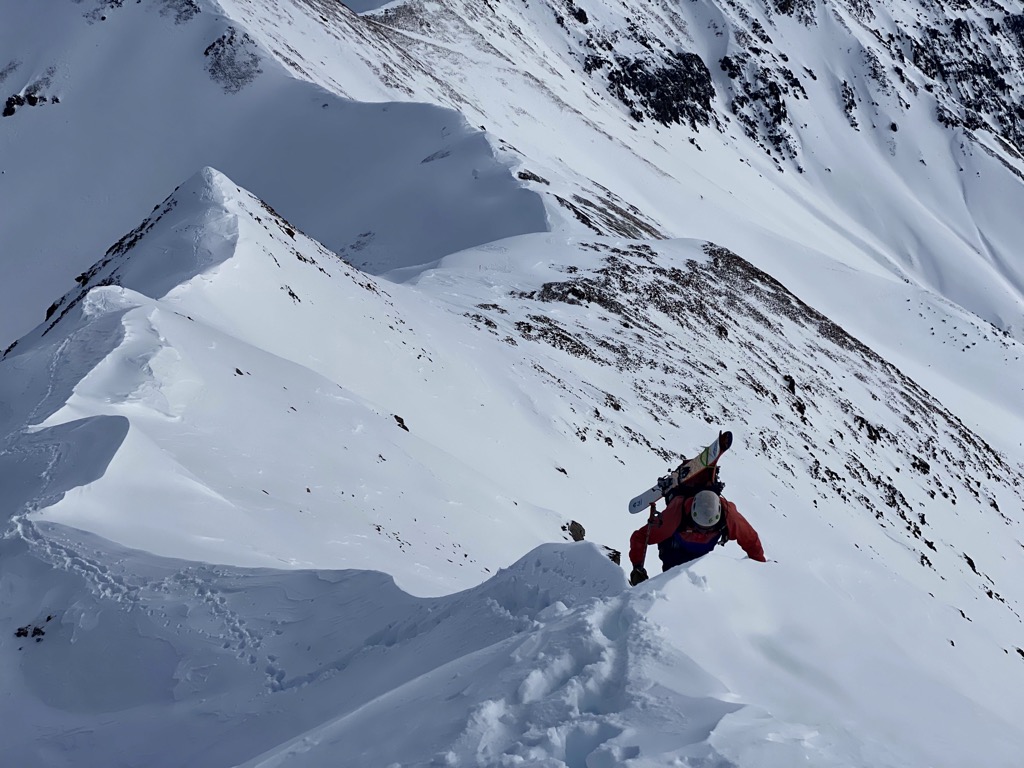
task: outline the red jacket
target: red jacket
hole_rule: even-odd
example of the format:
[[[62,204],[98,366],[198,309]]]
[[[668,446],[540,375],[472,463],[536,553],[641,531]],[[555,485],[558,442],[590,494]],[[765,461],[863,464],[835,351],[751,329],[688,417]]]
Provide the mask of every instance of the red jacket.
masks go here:
[[[647,545],[656,545],[670,538],[679,527],[684,515],[689,516],[693,498],[676,497],[666,507],[659,519],[644,525],[633,533],[630,539],[629,559],[634,566],[644,566]],[[766,562],[762,546],[756,531],[740,513],[735,504],[720,496],[726,520],[729,539],[736,541],[752,560]],[[716,532],[684,531],[679,534],[687,541],[704,543],[718,536]]]

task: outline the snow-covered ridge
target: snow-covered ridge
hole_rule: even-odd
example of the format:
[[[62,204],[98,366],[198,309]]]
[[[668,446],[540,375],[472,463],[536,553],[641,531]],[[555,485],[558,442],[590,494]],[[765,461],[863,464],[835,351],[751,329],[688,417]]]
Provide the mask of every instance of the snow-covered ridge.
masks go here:
[[[214,435],[235,416],[206,413],[222,397],[202,373],[208,353],[197,356],[196,342],[210,334],[252,363],[221,366],[233,381],[244,381],[257,365],[313,388],[318,408],[328,407],[320,377],[380,423],[418,423],[434,448],[501,487],[509,452],[489,429],[459,407],[465,398],[457,388],[439,398],[438,386],[450,379],[477,379],[482,408],[518,411],[517,399],[500,407],[503,389],[494,375],[507,364],[458,361],[450,340],[474,345],[478,360],[519,360],[532,409],[555,423],[563,441],[585,445],[585,453],[625,475],[631,455],[648,454],[670,464],[694,422],[735,424],[748,451],[761,458],[783,485],[808,482],[818,488],[802,501],[815,506],[843,501],[844,509],[900,536],[908,559],[946,579],[950,568],[1016,617],[1023,603],[1012,587],[1013,567],[973,553],[968,545],[1020,524],[1003,511],[1021,507],[1021,463],[1008,461],[907,376],[742,258],[713,244],[679,241],[649,244],[587,239],[548,249],[552,262],[528,275],[534,247],[512,241],[499,261],[490,247],[453,258],[416,280],[416,291],[381,284],[349,266],[218,172],[208,168],[180,187],[78,279],[82,287],[52,304],[48,321],[11,352],[9,363],[51,380],[61,359],[82,361],[46,386],[44,400],[10,396],[15,408],[4,429],[16,443],[19,429],[47,427],[109,412],[108,402],[131,421],[139,406],[158,418],[158,444],[172,445],[200,419],[215,419],[200,434]],[[250,479],[236,500],[219,487],[225,480],[206,467],[195,477],[198,489],[219,489],[209,501],[186,494],[198,514],[212,503],[232,520],[263,494],[272,510],[277,494]],[[403,497],[409,485],[387,488],[391,472],[407,478],[416,468],[386,466],[385,452],[365,447],[359,454],[377,464],[375,488],[357,504],[364,525],[389,504],[379,495]],[[101,530],[122,543],[178,557],[195,554],[186,541],[150,540],[149,521],[130,535],[107,520]],[[322,485],[337,457],[295,472],[309,480],[283,496],[304,515],[312,485]],[[578,490],[568,486],[553,497],[523,489],[499,502],[570,508]],[[555,451],[555,461],[519,459],[519,475],[557,471],[573,479],[579,470]],[[411,538],[448,536],[440,527],[433,535],[388,511],[403,526],[387,535],[401,550]],[[481,520],[478,510],[460,523],[515,528],[515,516],[497,510]],[[265,461],[283,450],[280,424],[256,439]],[[248,543],[258,555],[291,561],[290,546]],[[214,546],[205,556],[248,565],[252,556]],[[979,327],[976,336],[989,350],[1014,344]],[[354,365],[381,346],[392,350],[386,364]],[[288,446],[307,445],[318,438],[288,429]],[[260,387],[237,403],[264,409]],[[537,441],[534,425],[524,425],[514,443]],[[221,449],[250,455],[231,434]],[[417,393],[402,385],[412,375],[428,385]],[[68,523],[61,510],[80,501],[54,506],[48,515]],[[188,452],[215,450],[199,436]],[[354,474],[366,489],[368,465]],[[508,272],[521,276],[508,286],[499,277]],[[401,447],[404,461],[414,461],[411,447]],[[349,495],[332,480],[333,497]],[[179,335],[192,324],[200,335]],[[173,448],[174,466],[186,452]],[[119,480],[107,480],[116,498]]]
[[[560,534],[561,520],[547,510],[530,510],[528,524],[518,517],[502,476],[461,479],[481,457],[487,427],[454,417],[465,395],[448,381],[479,381],[482,402],[508,409],[500,380],[456,356],[457,339],[474,333],[401,287],[399,304],[375,279],[359,272],[214,170],[206,169],[180,187],[78,279],[82,287],[52,304],[47,321],[10,350],[3,361],[6,410],[1,426],[14,471],[29,472],[16,482],[20,492],[4,502],[9,516],[47,507],[47,518],[95,532],[126,545],[171,556],[248,565],[326,565],[339,559],[370,566],[385,552],[414,551],[396,575],[409,590],[444,591],[453,576],[472,584],[497,567],[496,551],[475,550],[455,531],[502,532],[501,541],[527,547]],[[56,452],[77,455],[91,443],[103,443],[86,481],[72,460],[57,463],[35,481],[28,469],[47,442],[48,429]],[[160,487],[163,504],[139,515],[139,492]],[[418,501],[407,516],[405,500],[414,488],[432,501]],[[295,515],[293,533],[281,536],[280,515]],[[249,532],[241,541],[230,534],[239,526]],[[103,430],[73,430],[79,421]],[[419,378],[431,383],[420,389],[407,386]],[[271,466],[278,480],[261,479]],[[428,576],[434,566],[451,574]]]
[[[1021,165],[984,80],[971,80],[976,54],[1009,61],[1013,10],[831,4],[511,2],[358,3],[359,15],[330,0],[0,1],[0,88],[24,98],[0,122],[0,239],[7,254],[0,306],[28,329],[0,360],[0,722],[14,724],[4,757],[23,765],[280,766],[431,766],[728,764],[740,768],[1017,765],[1024,734],[1010,715],[1024,707],[1021,401]],[[622,548],[639,520],[624,513],[625,501],[722,427],[738,436],[722,467],[727,493],[759,531],[771,563],[748,562],[734,544],[664,576],[632,590],[599,546],[557,543],[569,518],[585,524],[588,540]],[[909,64],[895,77],[896,48],[911,60],[935,53],[946,86]],[[910,37],[957,37],[954,53],[902,48]],[[974,31],[986,12],[1007,14],[986,42]],[[867,50],[894,87],[880,90]],[[56,262],[59,283],[34,281]],[[207,167],[146,214],[181,179]]]
[[[8,355],[14,370],[36,371],[29,379],[53,378],[55,361],[77,359],[82,366],[37,387],[46,397],[35,403],[31,390],[16,398],[4,431],[16,442],[19,429],[53,426],[96,411],[77,401],[113,402],[154,412],[169,443],[222,395],[210,396],[190,335],[173,342],[172,326],[196,325],[200,339],[209,333],[254,362],[267,354],[316,388],[318,407],[325,407],[318,376],[377,412],[375,419],[422,424],[430,442],[501,486],[507,448],[486,449],[489,429],[459,409],[459,390],[440,409],[436,385],[452,376],[465,381],[468,369],[483,384],[481,405],[494,410],[502,396],[494,376],[457,362],[437,329],[476,347],[479,360],[523,358],[532,408],[555,421],[564,441],[582,443],[593,458],[627,468],[630,455],[653,454],[666,464],[679,454],[678,434],[690,434],[692,422],[736,424],[748,451],[760,457],[784,485],[810,481],[820,487],[804,503],[835,503],[903,535],[908,558],[943,576],[952,568],[1016,616],[1022,606],[999,562],[972,555],[966,542],[1019,524],[1004,512],[1021,506],[1022,466],[1001,456],[911,379],[737,255],[713,245],[675,241],[653,245],[588,239],[548,251],[555,260],[531,276],[517,254],[535,251],[512,242],[498,261],[490,248],[450,259],[418,280],[415,293],[398,285],[388,290],[300,232],[270,208],[210,168],[180,187],[78,279],[82,287],[52,304],[49,320]],[[351,365],[380,344],[394,349],[386,367]],[[556,507],[563,497],[520,490],[518,502]],[[231,508],[230,519],[267,488],[249,488]],[[145,548],[148,534],[119,531],[114,539]],[[416,394],[401,385],[411,373],[432,386]],[[226,373],[243,382],[252,370],[223,360]],[[407,476],[414,469],[386,467],[374,494],[382,493],[389,472]],[[987,348],[1014,343],[976,331]],[[574,463],[557,459],[556,470],[574,478]],[[162,542],[156,551],[177,556],[190,552]],[[302,512],[307,500],[291,491],[285,495]],[[495,279],[509,271],[520,276],[512,286]],[[139,368],[125,390],[125,363]],[[206,469],[200,486],[222,482]],[[534,428],[527,424],[517,438],[529,443]],[[100,330],[117,321],[123,328],[114,336]],[[283,449],[256,437],[273,456]],[[305,445],[314,437],[296,434],[289,439]],[[363,456],[383,462],[383,453],[366,450]],[[450,296],[440,305],[422,296]],[[400,548],[408,528],[393,534]],[[488,526],[506,516],[487,516]],[[199,441],[191,450],[210,451]]]
[[[1015,27],[1020,8],[967,4],[916,10],[876,3],[706,4],[574,2],[505,3],[405,2],[357,17],[316,2],[229,2],[223,6],[296,76],[359,98],[377,98],[376,85],[394,98],[432,101],[458,110],[516,148],[544,180],[569,176],[588,200],[609,189],[624,206],[638,209],[658,233],[707,239],[746,253],[763,244],[764,232],[842,263],[873,262],[898,278],[918,282],[1018,337],[1024,315],[1024,277],[1014,244],[1024,238],[1013,209],[1022,203],[1024,163],[1015,144],[1021,49]],[[553,219],[574,213],[552,188],[539,187]],[[802,271],[781,263],[761,264],[787,284]],[[345,41],[345,67],[331,65],[338,42]],[[817,305],[822,297],[800,294]]]
[[[452,251],[518,233],[544,230],[547,220],[540,200],[511,175],[508,153],[495,152],[480,131],[451,110],[425,104],[393,103],[381,93],[375,104],[352,102],[311,83],[297,81],[240,26],[211,3],[76,3],[5,4],[5,23],[0,30],[0,48],[14,58],[1,86],[13,93],[46,92],[47,104],[20,108],[0,121],[0,193],[6,201],[0,219],[6,270],[0,311],[0,347],[5,348],[41,320],[49,303],[95,261],[95,256],[142,219],[154,201],[205,165],[215,165],[352,263],[377,271],[430,262]],[[40,91],[34,85],[43,75],[49,85]],[[181,14],[193,5],[202,12]]]
[[[80,278],[81,287],[55,303],[49,319],[0,360],[3,426],[0,472],[9,535],[2,542],[5,635],[0,650],[20,712],[3,717],[36,723],[12,749],[30,761],[43,750],[101,761],[142,757],[149,765],[325,765],[344,743],[354,765],[499,765],[511,758],[553,765],[688,756],[762,766],[809,758],[821,764],[957,764],[966,746],[941,740],[956,721],[999,765],[1020,737],[994,710],[1015,707],[1024,660],[1015,645],[1023,600],[1013,571],[1021,524],[999,511],[1019,505],[1021,468],[993,452],[912,381],[739,256],[704,242],[525,235],[453,255],[406,286],[383,284],[351,267],[221,174],[208,168],[183,184]],[[556,540],[571,513],[596,541],[623,545],[635,520],[622,511],[641,474],[655,475],[698,435],[724,421],[740,436],[724,472],[728,492],[756,524],[775,563],[762,566],[725,551],[625,596],[622,570],[591,545],[548,546],[499,571],[541,542]],[[885,680],[913,693],[915,719],[898,697],[884,702],[883,720],[903,722],[899,737],[876,737],[867,757],[850,746],[875,729],[880,704],[870,688]],[[821,649],[844,648],[852,660],[879,653],[867,678],[859,664],[830,668]],[[412,724],[403,739],[379,738],[397,714]],[[798,638],[803,660],[781,652]],[[806,686],[827,673],[831,686]]]
[[[416,281],[416,294],[398,286],[387,292],[211,168],[188,181],[79,279],[83,289],[54,303],[48,323],[37,330],[39,343],[56,345],[51,358],[110,359],[82,372],[66,407],[47,389],[54,412],[22,397],[32,416],[23,425],[36,429],[110,411],[87,403],[123,403],[113,411],[131,418],[139,405],[159,418],[157,445],[172,445],[206,418],[201,435],[214,435],[235,416],[207,412],[224,397],[212,389],[201,360],[218,358],[232,381],[245,381],[257,364],[268,373],[314,387],[316,409],[328,408],[319,376],[380,423],[417,424],[433,446],[501,488],[509,456],[507,427],[499,440],[462,409],[459,389],[438,400],[437,386],[452,376],[464,382],[469,369],[481,384],[482,405],[492,414],[503,396],[494,375],[456,362],[449,341],[438,342],[439,330],[477,348],[478,360],[520,359],[533,410],[555,422],[563,444],[577,442],[595,460],[629,470],[629,457],[644,453],[672,463],[693,422],[735,424],[745,445],[784,486],[817,485],[803,504],[835,504],[903,542],[904,558],[946,580],[953,571],[1013,617],[1021,615],[1021,596],[1014,591],[1011,560],[971,553],[971,545],[1020,524],[1003,511],[1021,507],[1021,465],[1003,458],[911,379],[737,255],[710,244],[676,241],[653,245],[588,239],[549,251],[554,261],[512,287],[494,279],[507,272],[529,274],[517,253],[533,254],[510,241],[506,257],[496,263],[491,248],[453,258]],[[211,532],[256,508],[274,509],[284,502],[307,515],[312,486],[322,486],[338,456],[296,471],[297,489],[273,491],[258,484],[263,462],[318,439],[291,429],[268,421],[266,437],[251,434],[264,458],[245,471],[257,474],[234,490],[241,478],[223,478],[188,455],[188,474],[217,498],[185,494],[196,515],[220,507],[226,517]],[[193,550],[186,540],[150,539],[160,523],[120,526],[83,516],[79,498],[54,506],[47,517],[102,532],[120,542],[174,556],[197,556],[241,564],[254,562],[235,547]],[[361,448],[362,463],[352,479],[371,493],[355,503],[363,526],[392,527],[374,518],[409,491],[407,482],[391,488],[387,476],[418,473],[414,465],[389,466],[384,450]],[[568,509],[580,491],[570,485],[553,497],[521,488],[482,519],[477,508],[457,524],[512,529],[517,523],[508,502]],[[404,550],[409,541],[449,536],[388,510],[388,520],[400,521],[381,543]],[[518,459],[517,476],[558,471],[574,479],[580,469],[557,453],[554,464]],[[223,353],[196,355],[195,342],[208,334],[252,363],[229,365]],[[88,327],[105,327],[118,317],[123,330],[99,348],[75,341]],[[293,545],[271,543],[250,546],[258,557],[291,561]],[[394,350],[384,368],[352,366],[381,344]],[[268,391],[260,388],[238,401],[265,410]],[[9,362],[36,357],[30,336]],[[417,394],[401,385],[412,374],[429,386]],[[105,484],[114,499],[118,493],[119,461]],[[532,425],[523,426],[515,443],[537,441]],[[599,523],[598,534],[613,544],[622,534]],[[221,449],[252,454],[228,434]],[[173,327],[192,324],[201,334],[193,341]],[[295,413],[294,395],[281,395],[285,416]],[[214,450],[200,435],[187,452]],[[125,390],[125,366],[142,364]],[[327,502],[348,495],[335,480]],[[130,520],[139,520],[125,504],[110,500]],[[396,446],[408,463],[418,451]],[[481,275],[487,301],[475,300]],[[460,315],[473,323],[456,336]],[[70,322],[62,341],[47,339]],[[187,453],[173,447],[174,467]],[[420,296],[450,296],[439,305]],[[997,336],[985,345],[1013,346]]]

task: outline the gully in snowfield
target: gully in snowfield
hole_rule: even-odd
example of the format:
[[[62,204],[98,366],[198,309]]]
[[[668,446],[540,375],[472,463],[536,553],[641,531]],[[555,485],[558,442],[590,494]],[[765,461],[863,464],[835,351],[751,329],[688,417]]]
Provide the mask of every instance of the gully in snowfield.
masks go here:
[[[725,432],[695,458],[684,462],[671,474],[659,480],[659,484],[630,502],[630,512],[639,511],[641,502],[649,502],[650,521],[634,532],[630,539],[629,558],[633,566],[629,581],[633,587],[649,577],[643,567],[648,545],[658,545],[663,571],[705,555],[718,545],[734,539],[752,560],[766,562],[758,534],[733,503],[719,495],[724,486],[717,478],[717,462],[721,454],[732,444],[731,432]],[[667,499],[666,507],[660,514],[656,512],[655,501],[663,497]]]

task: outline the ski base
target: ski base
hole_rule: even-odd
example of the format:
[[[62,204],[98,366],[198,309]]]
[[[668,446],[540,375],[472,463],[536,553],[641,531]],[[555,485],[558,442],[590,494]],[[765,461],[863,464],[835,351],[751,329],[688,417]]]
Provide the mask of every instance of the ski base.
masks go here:
[[[637,514],[664,497],[670,491],[680,486],[692,485],[697,486],[705,484],[712,478],[705,478],[701,476],[715,467],[722,454],[732,445],[733,437],[730,431],[720,432],[717,439],[701,451],[696,457],[684,461],[675,470],[659,479],[658,483],[632,499],[627,506],[630,514]]]

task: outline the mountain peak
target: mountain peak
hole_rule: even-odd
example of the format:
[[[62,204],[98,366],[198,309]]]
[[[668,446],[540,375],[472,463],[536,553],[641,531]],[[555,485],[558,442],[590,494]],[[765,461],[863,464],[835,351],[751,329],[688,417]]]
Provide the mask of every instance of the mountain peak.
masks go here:
[[[52,304],[47,311],[45,335],[95,287],[117,285],[156,299],[231,257],[237,234],[237,208],[231,202],[248,195],[223,174],[206,166],[180,185],[137,226],[108,248],[103,257],[75,278],[80,287],[69,292]]]
[[[180,198],[189,195],[209,199],[222,200],[232,194],[244,194],[243,190],[239,187],[225,174],[210,166],[204,166],[184,182],[174,191]]]

